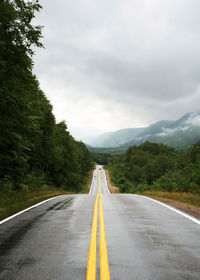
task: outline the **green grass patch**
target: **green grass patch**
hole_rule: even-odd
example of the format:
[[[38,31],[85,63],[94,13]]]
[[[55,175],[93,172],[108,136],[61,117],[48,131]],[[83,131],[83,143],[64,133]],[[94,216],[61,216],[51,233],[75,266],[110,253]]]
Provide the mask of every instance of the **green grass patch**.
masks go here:
[[[30,191],[32,190],[26,191],[12,191],[8,193],[0,193],[0,220],[9,216],[24,209],[42,201],[52,197],[64,194],[70,194],[70,192],[62,191],[64,190],[52,189],[46,189],[44,190],[40,190]]]

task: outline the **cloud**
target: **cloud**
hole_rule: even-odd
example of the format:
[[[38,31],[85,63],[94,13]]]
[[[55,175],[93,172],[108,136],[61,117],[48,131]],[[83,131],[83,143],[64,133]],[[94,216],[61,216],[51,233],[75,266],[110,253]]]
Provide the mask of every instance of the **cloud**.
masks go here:
[[[186,122],[187,124],[195,126],[200,126],[200,115],[196,112],[194,113],[192,113],[190,117]]]
[[[189,129],[189,126],[178,126],[180,127],[170,128],[163,128],[161,133],[156,134],[157,136],[161,136],[163,137],[168,136],[172,136],[177,132],[181,131],[185,131]]]
[[[196,0],[191,1],[187,0],[126,0],[122,1],[118,0],[79,0],[75,1],[59,0],[59,4],[54,1],[48,1],[40,0],[44,10],[36,17],[36,22],[44,26],[44,42],[46,50],[37,50],[35,60],[35,70],[42,87],[53,104],[55,113],[58,120],[65,119],[73,135],[79,138],[83,138],[89,135],[122,128],[145,126],[161,119],[175,119],[189,111],[199,110],[200,98],[200,60],[199,56],[200,42],[200,18],[198,12],[200,8],[200,2]]]

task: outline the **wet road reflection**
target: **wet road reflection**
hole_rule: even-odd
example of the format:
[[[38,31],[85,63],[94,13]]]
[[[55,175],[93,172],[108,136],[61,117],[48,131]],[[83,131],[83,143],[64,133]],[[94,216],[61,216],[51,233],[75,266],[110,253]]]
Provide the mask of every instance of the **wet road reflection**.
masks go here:
[[[141,196],[130,194],[110,194],[107,185],[105,173],[101,165],[94,171],[92,183],[89,194],[71,195],[65,195],[58,197],[24,213],[0,225],[0,280],[46,280],[85,279],[88,259],[94,204],[99,185],[98,176],[98,169],[100,172],[102,199],[110,273],[112,280],[124,279],[149,280],[167,280],[175,279],[200,280],[200,226],[180,215],[160,205]],[[97,268],[99,271],[99,264],[97,260]],[[96,279],[100,279],[99,272]]]

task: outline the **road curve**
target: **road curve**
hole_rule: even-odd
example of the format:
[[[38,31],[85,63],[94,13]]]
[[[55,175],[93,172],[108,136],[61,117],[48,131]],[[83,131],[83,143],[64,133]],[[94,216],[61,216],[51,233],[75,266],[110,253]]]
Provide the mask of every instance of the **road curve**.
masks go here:
[[[107,185],[105,173],[101,166],[97,166],[98,170],[94,171],[92,184],[89,195],[63,195],[47,202],[20,215],[0,225],[0,279],[7,280],[33,280],[45,280],[86,279],[87,266],[90,243],[94,205],[98,190],[99,181],[98,174],[100,172],[102,200],[108,254],[108,258],[111,280],[126,280],[130,279],[143,280],[168,280],[175,279],[200,280],[200,225],[169,209],[142,196],[127,194],[110,194]],[[100,279],[99,244],[99,233],[97,235],[97,279]]]

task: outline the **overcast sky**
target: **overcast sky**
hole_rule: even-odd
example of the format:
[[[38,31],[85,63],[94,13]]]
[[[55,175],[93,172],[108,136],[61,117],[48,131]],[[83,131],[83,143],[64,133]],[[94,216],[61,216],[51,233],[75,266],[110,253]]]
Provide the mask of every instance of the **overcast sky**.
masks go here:
[[[94,136],[104,132],[130,127],[142,127],[164,119],[176,119],[188,112],[200,109],[200,0],[194,0],[60,0],[39,0],[43,8],[37,16],[36,22],[44,26],[43,31],[45,49],[37,50],[35,58],[35,67],[34,71],[38,77],[41,87],[53,105],[57,121],[66,120],[69,130],[75,138],[85,140],[90,136]]]

